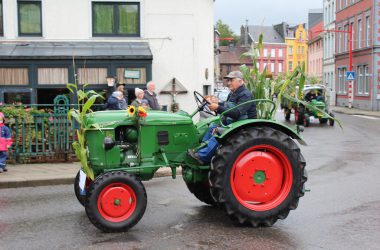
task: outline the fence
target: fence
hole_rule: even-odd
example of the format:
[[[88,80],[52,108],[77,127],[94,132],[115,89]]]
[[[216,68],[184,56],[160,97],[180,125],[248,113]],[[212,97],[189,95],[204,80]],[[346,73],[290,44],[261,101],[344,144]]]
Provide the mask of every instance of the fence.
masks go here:
[[[77,126],[76,122],[71,123],[67,118],[67,111],[76,105],[69,104],[69,100],[64,96],[57,96],[54,100],[54,104],[48,105],[28,105],[22,106],[28,109],[33,108],[33,110],[50,110],[46,113],[33,113],[23,117],[14,117],[7,120],[7,125],[11,128],[13,144],[9,152],[9,161],[15,163],[46,162],[52,162],[75,161],[76,158],[72,148],[72,143],[76,138],[76,134],[75,130]],[[6,109],[11,110],[14,106],[3,105],[2,110]]]

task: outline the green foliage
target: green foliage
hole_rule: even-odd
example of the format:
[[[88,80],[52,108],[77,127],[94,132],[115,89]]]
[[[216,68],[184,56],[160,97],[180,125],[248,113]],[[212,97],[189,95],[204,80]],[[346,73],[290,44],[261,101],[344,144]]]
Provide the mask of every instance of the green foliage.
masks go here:
[[[1,105],[0,108],[0,112],[1,112],[5,115],[7,124],[11,125],[17,123],[15,122],[21,123],[23,122],[28,123],[32,123],[33,121],[33,115],[49,113],[53,112],[52,111],[48,109],[39,109],[26,107],[22,106],[8,105]]]
[[[234,38],[233,42],[232,40],[231,42],[235,45],[238,44],[239,40],[239,36],[235,35],[231,28],[226,24],[225,24],[219,19],[216,24],[216,28],[220,34],[220,38]],[[220,41],[220,45],[223,46],[227,46],[230,42],[228,41]]]
[[[83,85],[82,89],[78,89],[78,86],[75,84],[66,84],[68,90],[72,93],[76,93],[78,102],[77,109],[74,108],[70,109],[67,115],[70,122],[72,122],[72,118],[79,124],[80,128],[76,130],[78,140],[72,143],[75,154],[80,161],[84,172],[92,180],[94,180],[94,174],[92,168],[88,164],[87,152],[86,145],[85,136],[85,132],[89,127],[86,123],[85,117],[88,112],[92,112],[91,107],[95,102],[97,98],[104,98],[93,90],[85,91],[87,84]]]
[[[253,64],[252,69],[245,65],[240,66],[240,70],[244,77],[246,86],[252,93],[255,99],[265,99],[275,101],[275,109],[276,111],[278,106],[287,106],[290,108],[295,105],[301,104],[311,110],[317,111],[334,120],[340,125],[340,122],[336,119],[332,117],[324,111],[313,106],[303,100],[302,91],[304,88],[306,82],[307,76],[305,72],[305,62],[301,66],[297,66],[293,72],[280,75],[276,79],[272,80],[268,75],[267,67],[265,67],[261,73],[257,66],[258,59],[263,48],[263,35],[261,34],[257,43],[252,43],[250,50],[242,55],[242,57],[251,57]],[[264,118],[275,119],[275,112],[270,112],[273,108],[273,103],[268,102],[257,103],[257,114],[259,118]],[[269,113],[273,117],[267,117]]]

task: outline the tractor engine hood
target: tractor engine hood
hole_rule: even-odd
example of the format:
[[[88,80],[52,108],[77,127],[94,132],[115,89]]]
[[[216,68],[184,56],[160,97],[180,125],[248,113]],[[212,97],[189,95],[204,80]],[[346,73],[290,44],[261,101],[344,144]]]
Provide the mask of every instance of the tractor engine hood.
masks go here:
[[[105,128],[106,127],[113,128],[118,126],[122,124],[127,125],[131,125],[136,124],[137,121],[141,126],[148,125],[178,125],[191,124],[193,123],[191,117],[180,114],[171,113],[162,111],[147,111],[147,118],[141,118],[133,117],[129,116],[126,111],[100,111],[88,114],[87,114],[85,119],[88,126],[90,126],[93,124],[97,124],[101,127]]]

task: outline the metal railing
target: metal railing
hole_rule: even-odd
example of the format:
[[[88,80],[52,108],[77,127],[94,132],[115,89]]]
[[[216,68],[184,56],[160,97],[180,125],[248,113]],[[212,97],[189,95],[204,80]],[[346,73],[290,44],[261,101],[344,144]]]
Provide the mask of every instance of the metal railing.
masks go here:
[[[72,148],[72,144],[76,139],[76,134],[75,129],[79,126],[74,122],[68,122],[67,113],[72,107],[77,108],[77,105],[72,104],[68,104],[68,99],[64,96],[57,96],[54,100],[54,104],[43,104],[39,105],[33,104],[25,104],[17,106],[11,105],[2,105],[1,108],[3,110],[10,106],[13,109],[24,109],[29,110],[28,115],[7,117],[6,123],[12,131],[12,136],[13,144],[8,152],[8,160],[13,163],[50,162],[64,162],[76,160],[75,154]],[[98,110],[102,110],[103,105],[94,105],[94,111]],[[47,110],[47,112],[31,112],[30,110],[36,111],[41,110]]]

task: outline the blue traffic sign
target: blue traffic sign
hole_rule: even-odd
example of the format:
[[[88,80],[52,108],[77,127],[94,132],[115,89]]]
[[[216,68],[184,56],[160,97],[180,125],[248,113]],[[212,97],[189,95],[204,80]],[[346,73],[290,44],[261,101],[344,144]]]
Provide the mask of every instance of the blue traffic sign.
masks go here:
[[[355,72],[353,71],[350,71],[346,72],[346,79],[349,81],[351,81],[355,80]]]

